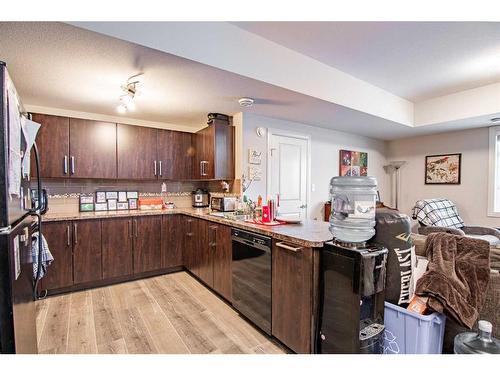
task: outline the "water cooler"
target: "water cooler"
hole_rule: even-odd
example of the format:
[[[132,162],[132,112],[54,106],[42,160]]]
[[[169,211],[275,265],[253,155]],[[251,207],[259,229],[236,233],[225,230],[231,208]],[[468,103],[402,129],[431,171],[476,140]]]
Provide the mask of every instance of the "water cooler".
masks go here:
[[[332,207],[331,230],[335,237],[334,241],[326,243],[321,252],[320,269],[320,305],[315,352],[328,354],[383,353],[384,318],[384,291],[388,250],[384,247],[371,244],[367,245],[367,241],[374,235],[375,215],[376,180],[370,177],[334,177],[331,182]]]

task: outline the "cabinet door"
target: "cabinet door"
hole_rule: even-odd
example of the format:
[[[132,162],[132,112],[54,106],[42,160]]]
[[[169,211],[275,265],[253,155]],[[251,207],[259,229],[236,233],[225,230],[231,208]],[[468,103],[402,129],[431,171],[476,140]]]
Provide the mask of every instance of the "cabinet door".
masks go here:
[[[188,270],[194,274],[196,274],[196,258],[194,253],[195,245],[195,238],[196,224],[195,219],[191,217],[186,216],[182,218],[184,234],[183,241],[183,252],[182,256],[184,265]]]
[[[312,248],[298,248],[294,245],[273,240],[272,267],[272,334],[286,345],[297,353],[311,353],[311,338],[312,306],[313,265]]]
[[[51,222],[42,224],[42,230],[54,259],[52,263],[47,269],[47,273],[42,279],[42,288],[50,290],[66,287],[73,285],[73,273],[72,250],[72,231],[71,227],[72,223],[68,222]]]
[[[161,247],[162,245],[162,267],[166,268],[178,266],[183,266],[183,240],[185,229],[183,222],[183,217],[180,215],[163,215],[162,220]]]
[[[69,118],[64,117],[40,114],[32,114],[33,121],[41,124],[36,140],[37,145],[40,157],[40,175],[44,178],[60,178],[69,177]],[[31,175],[36,177],[34,158],[32,155],[31,170]]]
[[[133,219],[134,225],[134,235],[133,266],[134,274],[136,274],[161,269],[161,265],[162,261],[161,256],[161,216],[152,216],[150,217],[140,217]]]
[[[234,139],[234,127],[222,124],[214,125],[215,129],[215,149],[211,158],[213,161],[213,165],[212,169],[209,168],[212,178],[219,179],[234,179],[235,175]]]
[[[209,224],[209,234],[211,227],[215,227],[215,232],[212,230],[210,242],[215,239],[215,246],[212,253],[213,259],[213,289],[216,291],[229,301],[232,301],[232,275],[231,271],[232,255],[231,227],[218,224]]]
[[[196,230],[195,234],[196,238],[195,242],[196,246],[194,252],[197,265],[197,276],[209,286],[213,287],[213,249],[215,245],[215,235],[213,230],[209,230],[209,222],[201,219],[196,219]]]
[[[74,283],[76,284],[100,280],[102,279],[101,256],[101,224],[99,220],[84,220],[80,221],[73,221],[73,255]]]
[[[213,179],[213,165],[214,143],[214,128],[212,125],[201,130],[196,133],[195,142],[195,153],[194,174],[195,178],[200,179]]]
[[[174,180],[186,180],[192,178],[193,156],[194,153],[192,145],[192,133],[158,129],[158,157],[159,161],[158,172],[159,178]]]
[[[70,118],[70,172],[72,177],[87,178],[115,179],[117,175],[116,154],[116,123],[77,119]]]
[[[158,173],[157,144],[157,129],[152,128],[118,124],[117,127],[117,153],[118,161],[117,178],[124,179],[156,179]]]
[[[102,267],[103,279],[106,279],[123,276],[132,275],[133,271],[133,256],[132,219],[128,218],[118,218],[114,219],[104,219],[101,224],[102,230]]]

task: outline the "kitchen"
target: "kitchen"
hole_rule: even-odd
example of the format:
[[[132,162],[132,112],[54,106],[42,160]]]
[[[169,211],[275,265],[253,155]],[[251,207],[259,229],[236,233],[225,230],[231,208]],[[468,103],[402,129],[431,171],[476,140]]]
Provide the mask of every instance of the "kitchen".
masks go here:
[[[398,250],[414,255],[413,237],[419,229],[409,218],[407,184],[401,182],[400,172],[419,174],[390,154],[402,137],[430,136],[444,128],[437,121],[425,128],[406,124],[413,115],[413,103],[351,77],[345,80],[364,93],[353,99],[348,90],[339,89],[343,100],[327,98],[313,74],[317,94],[307,94],[307,85],[276,84],[257,63],[248,75],[229,65],[237,53],[226,49],[223,62],[214,63],[219,56],[178,49],[174,44],[154,44],[154,35],[167,35],[174,30],[200,32],[227,28],[230,41],[239,36],[286,55],[289,51],[259,34],[275,32],[274,26],[223,22],[218,23],[0,22],[2,156],[5,167],[1,174],[0,241],[7,254],[0,259],[4,290],[0,313],[0,353],[63,354],[317,354],[384,353],[392,349],[385,316],[393,294],[404,313],[415,297],[417,262],[410,264],[410,271],[399,271],[403,264]],[[434,353],[444,352],[444,323],[439,335]],[[317,64],[300,54],[304,64]],[[293,56],[282,57],[293,64]]]

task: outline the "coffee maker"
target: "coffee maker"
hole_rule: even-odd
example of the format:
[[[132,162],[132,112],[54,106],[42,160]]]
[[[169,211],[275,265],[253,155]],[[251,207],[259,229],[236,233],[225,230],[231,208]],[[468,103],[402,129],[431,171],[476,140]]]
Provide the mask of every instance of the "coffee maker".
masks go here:
[[[321,254],[320,289],[320,307],[317,332],[316,353],[341,354],[353,354],[357,353],[368,354],[378,354],[383,352],[384,316],[384,291],[386,272],[387,248],[376,245],[355,244],[332,241],[324,244]]]

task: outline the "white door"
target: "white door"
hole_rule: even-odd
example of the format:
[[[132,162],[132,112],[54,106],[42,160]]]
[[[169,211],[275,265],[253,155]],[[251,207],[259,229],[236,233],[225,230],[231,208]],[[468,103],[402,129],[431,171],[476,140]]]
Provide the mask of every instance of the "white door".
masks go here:
[[[270,162],[268,179],[269,183],[268,192],[273,198],[279,193],[279,200],[278,215],[284,217],[293,217],[305,219],[307,216],[307,193],[308,139],[274,134],[270,134],[269,143],[269,158]]]

